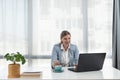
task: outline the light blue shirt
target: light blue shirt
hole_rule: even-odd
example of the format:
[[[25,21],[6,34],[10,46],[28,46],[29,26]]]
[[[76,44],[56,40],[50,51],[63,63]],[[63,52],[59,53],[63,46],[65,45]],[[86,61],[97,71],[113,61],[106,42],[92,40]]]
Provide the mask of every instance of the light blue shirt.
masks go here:
[[[68,53],[69,63],[68,61],[68,66],[73,66],[78,64],[79,52],[79,51],[76,45],[72,44],[69,45]],[[60,44],[55,44],[53,48],[52,53],[51,65],[55,64],[54,63],[54,61],[58,60],[62,66],[62,55],[63,49],[61,49],[61,44],[59,43]]]

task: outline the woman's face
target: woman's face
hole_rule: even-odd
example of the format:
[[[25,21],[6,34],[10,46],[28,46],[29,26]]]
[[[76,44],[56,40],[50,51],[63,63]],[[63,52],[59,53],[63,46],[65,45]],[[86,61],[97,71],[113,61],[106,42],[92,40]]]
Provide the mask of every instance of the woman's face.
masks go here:
[[[64,36],[61,40],[63,42],[61,43],[65,46],[68,46],[71,40],[71,36],[69,35]]]

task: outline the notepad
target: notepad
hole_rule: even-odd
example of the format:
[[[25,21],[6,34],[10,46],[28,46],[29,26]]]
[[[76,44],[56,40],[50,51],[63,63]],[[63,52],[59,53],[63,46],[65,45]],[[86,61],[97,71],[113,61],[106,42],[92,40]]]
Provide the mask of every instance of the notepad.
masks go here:
[[[40,71],[35,72],[31,71],[32,72],[23,72],[21,75],[21,77],[40,77],[42,74],[42,72]]]

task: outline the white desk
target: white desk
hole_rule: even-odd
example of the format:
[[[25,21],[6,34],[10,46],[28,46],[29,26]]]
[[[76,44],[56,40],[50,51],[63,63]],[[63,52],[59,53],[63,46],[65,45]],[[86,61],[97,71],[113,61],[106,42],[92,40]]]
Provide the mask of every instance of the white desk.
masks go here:
[[[47,67],[46,68],[44,67],[45,68],[40,70],[43,70],[42,78],[40,79],[120,79],[120,71],[116,69],[111,67],[112,68],[103,68],[102,70],[98,71],[83,72],[76,72],[78,73],[67,70],[67,68],[64,68],[64,72],[60,73],[55,73],[50,69]]]
[[[55,73],[50,70],[48,71],[50,72],[44,71],[43,74],[42,79],[103,79],[103,72],[101,71],[85,72],[78,72],[80,73],[76,72],[78,73],[67,70],[67,68],[64,68],[64,72],[60,73]],[[49,75],[45,74],[47,73],[51,75]]]
[[[29,77],[24,80],[26,80],[26,79],[30,80],[31,79],[33,80],[38,79],[36,80],[41,79],[53,79],[51,80],[58,79],[120,79],[120,71],[112,67],[110,63],[109,65],[109,60],[107,64],[106,62],[105,65],[104,65],[102,70],[98,71],[84,72],[79,72],[77,73],[67,70],[67,68],[63,68],[64,70],[64,72],[60,73],[54,73],[51,69],[50,65],[49,64],[40,66],[39,68],[23,68],[21,72],[25,71],[26,70],[35,70],[42,71],[42,76],[40,77],[32,78],[30,77],[29,79]],[[4,67],[4,68],[0,68],[0,79],[7,79],[7,70],[3,70],[7,68]],[[23,80],[23,78],[16,78],[19,80]]]

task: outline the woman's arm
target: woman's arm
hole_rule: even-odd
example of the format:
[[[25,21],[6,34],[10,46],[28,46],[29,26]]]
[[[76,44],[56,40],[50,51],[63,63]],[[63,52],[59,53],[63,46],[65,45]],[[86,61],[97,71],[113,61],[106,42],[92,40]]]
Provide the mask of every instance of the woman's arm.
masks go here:
[[[59,65],[60,63],[57,59],[58,55],[57,57],[57,51],[56,46],[54,46],[52,52],[52,54],[51,65],[53,69],[55,65]]]

